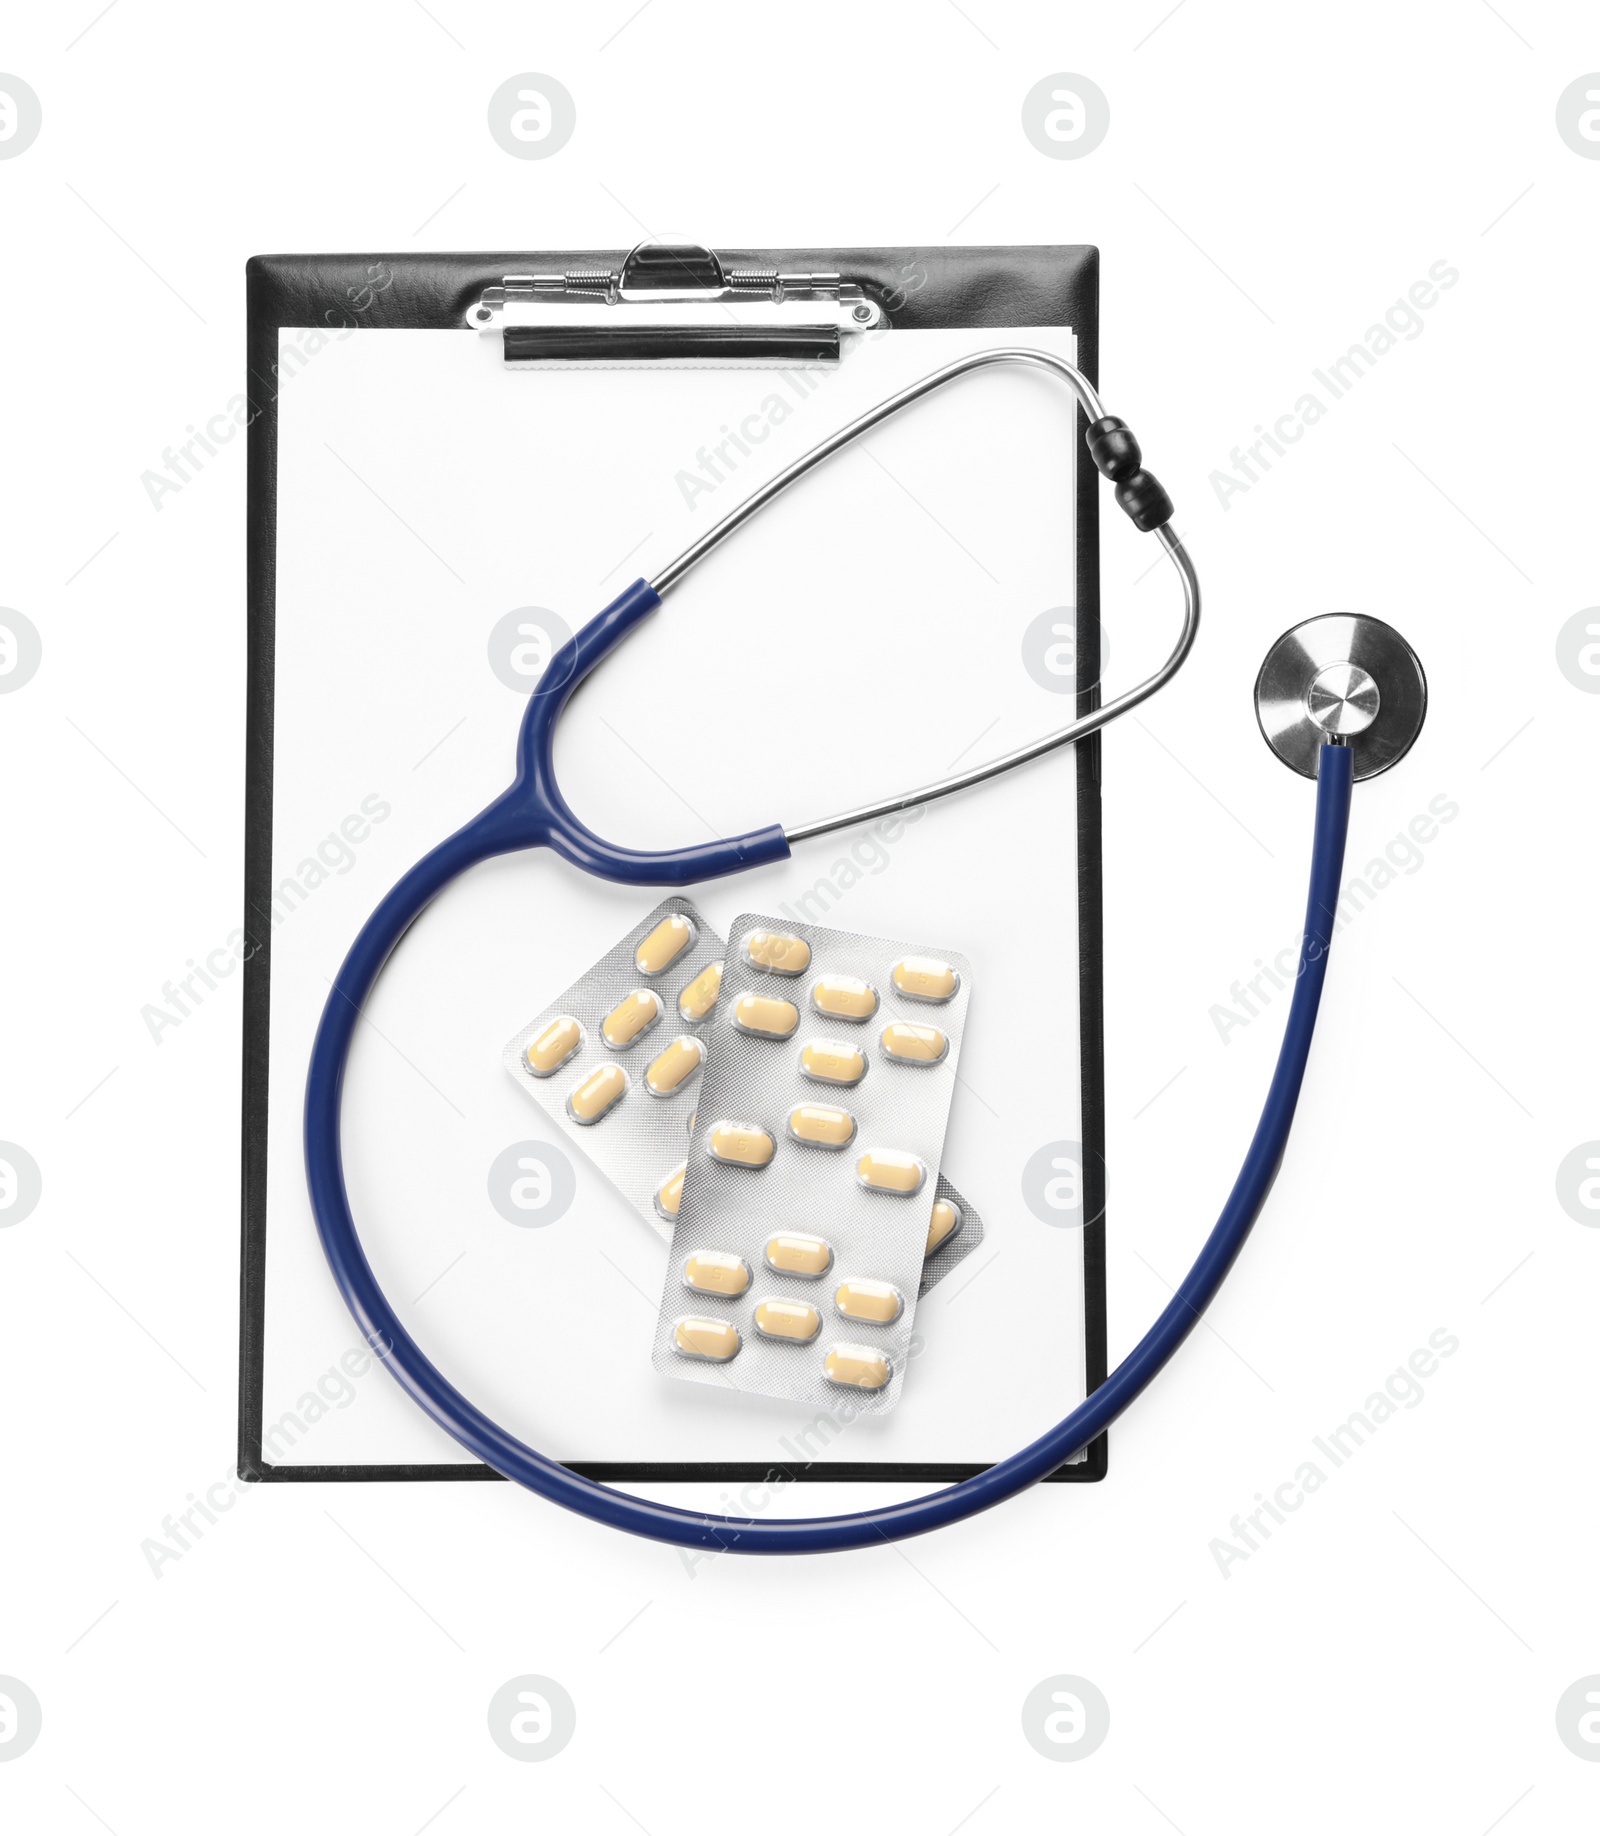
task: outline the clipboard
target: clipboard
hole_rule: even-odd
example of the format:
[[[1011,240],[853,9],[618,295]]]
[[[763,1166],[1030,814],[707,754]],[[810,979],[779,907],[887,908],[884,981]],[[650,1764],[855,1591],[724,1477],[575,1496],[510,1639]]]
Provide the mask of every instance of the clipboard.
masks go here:
[[[269,1256],[295,1232],[290,1141],[299,1139],[297,1043],[273,1029],[275,958],[281,1001],[312,926],[334,926],[334,900],[318,892],[313,918],[279,930],[284,850],[298,844],[274,830],[284,786],[304,767],[285,708],[289,672],[302,666],[279,607],[305,591],[304,570],[285,534],[294,468],[284,426],[301,373],[329,374],[319,354],[332,344],[383,352],[383,338],[444,335],[492,348],[497,366],[557,376],[566,401],[588,372],[664,363],[678,371],[828,373],[863,336],[1070,327],[1079,368],[1096,380],[1098,251],[1086,246],[1013,249],[766,250],[709,252],[684,248],[471,255],[259,256],[248,263],[248,658],[241,1287],[238,1464],[242,1478],[266,1482],[494,1479],[499,1475],[467,1457],[366,1457],[352,1450],[340,1399],[314,1387],[298,1409],[269,1375],[269,1334],[300,1294],[269,1278]],[[1072,749],[1072,864],[1081,1185],[1082,1388],[1093,1389],[1106,1377],[1105,1213],[1099,735]],[[925,1446],[908,1457],[880,1457],[872,1446],[824,1458],[790,1458],[783,1434],[757,1459],[746,1445],[722,1458],[713,1427],[689,1457],[591,1457],[585,1447],[556,1451],[578,1471],[608,1482],[876,1481],[943,1484],[972,1475],[1014,1444],[1002,1436],[978,1458],[945,1458]],[[1070,457],[1077,712],[1098,704],[1099,650],[1097,479],[1074,411]],[[341,885],[344,859],[380,833],[371,812],[386,800],[354,793],[328,838],[354,836],[322,879]],[[334,453],[389,518],[396,543],[426,542],[393,502]],[[1098,1481],[1108,1469],[1104,1436],[1051,1478]],[[412,857],[376,858],[358,919]],[[717,513],[738,499],[738,480],[712,462],[691,475],[718,491]],[[334,595],[327,618],[357,625],[375,612]],[[529,1013],[564,983],[553,968],[521,998]],[[975,1169],[959,1176],[989,1216],[986,1186],[1002,1176]],[[610,593],[563,608],[575,629]],[[508,707],[500,737],[500,759],[509,762],[516,717]],[[470,786],[454,793],[459,817],[477,807]],[[367,1403],[364,1372],[343,1384]],[[448,419],[417,436],[450,439]],[[749,901],[736,882],[729,911]],[[331,685],[359,698],[361,681]],[[590,961],[613,939],[597,934]],[[308,1264],[298,1276],[310,1304]]]

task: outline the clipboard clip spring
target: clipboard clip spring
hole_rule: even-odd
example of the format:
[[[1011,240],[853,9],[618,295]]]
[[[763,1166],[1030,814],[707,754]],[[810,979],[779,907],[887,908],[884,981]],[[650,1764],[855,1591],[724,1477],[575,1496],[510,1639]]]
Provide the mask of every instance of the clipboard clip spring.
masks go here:
[[[802,362],[838,362],[846,353],[847,339],[890,326],[887,310],[860,285],[834,272],[785,272],[777,268],[725,267],[715,253],[700,246],[643,242],[615,266],[574,267],[561,272],[509,275],[485,288],[467,310],[465,323],[471,330],[503,336],[505,363],[523,367],[647,362],[771,367]]]

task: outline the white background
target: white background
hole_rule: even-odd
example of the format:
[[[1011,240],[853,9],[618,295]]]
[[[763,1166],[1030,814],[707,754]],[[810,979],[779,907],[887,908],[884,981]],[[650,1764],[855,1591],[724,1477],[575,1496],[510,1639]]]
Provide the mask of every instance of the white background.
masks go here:
[[[1600,61],[1590,19],[1558,5],[1123,8],[881,7],[811,20],[660,0],[643,9],[277,8],[250,33],[242,13],[88,2],[10,15],[0,61],[43,98],[44,133],[0,174],[6,261],[1,597],[43,632],[43,669],[0,708],[7,872],[3,1124],[43,1168],[43,1202],[0,1240],[5,1589],[0,1664],[43,1702],[43,1736],[0,1774],[9,1828],[278,1828],[292,1803],[309,1826],[486,1831],[544,1815],[595,1829],[741,1827],[1001,1828],[1079,1817],[1118,1830],[1344,1829],[1355,1816],[1471,1833],[1587,1826],[1600,1777],[1557,1738],[1556,1700],[1600,1664],[1593,1586],[1593,1236],[1556,1201],[1558,1163],[1594,1135],[1591,737],[1598,706],[1557,668],[1556,633],[1593,600],[1594,164],[1557,136],[1556,97]],[[1460,812],[1339,937],[1302,1123],[1260,1230],[1205,1328],[1115,1436],[1105,1485],[1045,1489],[910,1549],[787,1564],[726,1558],[696,1569],[496,1486],[255,1490],[155,1579],[140,1545],[231,1466],[237,1261],[238,981],[153,1046],[139,1009],[240,922],[245,458],[239,441],[155,511],[139,476],[243,386],[243,260],[256,250],[625,245],[649,230],[732,244],[1094,241],[1104,249],[1102,384],[1174,494],[1209,594],[1206,633],[1178,687],[1106,742],[1112,1348],[1131,1345],[1209,1226],[1266,1078],[1281,1004],[1221,1042],[1208,1010],[1297,932],[1311,794],[1262,748],[1247,691],[1270,639],[1315,611],[1361,609],[1399,624],[1427,662],[1434,709],[1414,755],[1356,797],[1353,872],[1442,795]],[[1222,1576],[1210,1547],[1440,1327],[1460,1349],[1267,1543]],[[1260,482],[1222,507],[1208,479],[1442,259],[1461,279]],[[520,70],[555,74],[577,99],[577,133],[554,159],[515,161],[486,132],[487,97]],[[485,1732],[492,1693],[523,1672],[558,1678],[578,1705],[574,1741],[546,1764],[515,1765]],[[1110,1737],[1080,1764],[1051,1765],[1022,1736],[1023,1698],[1060,1672],[1091,1678],[1111,1704]],[[1083,160],[1046,159],[1021,131],[1022,98],[1053,72],[1086,73],[1110,98],[1111,131]],[[1171,613],[1170,584],[1108,510],[1104,594],[1115,665]]]

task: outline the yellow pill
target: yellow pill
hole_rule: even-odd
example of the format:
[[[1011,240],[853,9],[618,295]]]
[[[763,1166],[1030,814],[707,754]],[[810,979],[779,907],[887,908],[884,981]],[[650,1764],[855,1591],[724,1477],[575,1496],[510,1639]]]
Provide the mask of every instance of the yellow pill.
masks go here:
[[[798,1027],[799,1013],[794,1004],[781,998],[747,993],[740,996],[734,1005],[731,1018],[735,1028],[745,1034],[782,1039],[788,1039]]]
[[[680,1209],[687,1163],[682,1163],[672,1172],[658,1189],[653,1198],[654,1207],[658,1215],[669,1222],[675,1220]]]
[[[658,975],[667,969],[693,945],[696,937],[696,928],[691,920],[681,912],[667,915],[638,945],[635,954],[635,966],[642,975]]]
[[[582,1126],[589,1126],[601,1120],[623,1098],[629,1087],[629,1079],[625,1070],[617,1064],[609,1063],[599,1067],[572,1090],[567,1099],[567,1111],[572,1120]]]
[[[834,1298],[836,1311],[843,1317],[857,1321],[883,1325],[894,1323],[903,1309],[903,1299],[898,1289],[887,1281],[858,1278],[842,1283],[837,1289]]]
[[[824,1371],[829,1381],[839,1385],[870,1391],[880,1390],[889,1382],[892,1372],[889,1362],[881,1353],[865,1347],[841,1344],[831,1348],[824,1359]]]
[[[816,1338],[821,1326],[821,1317],[817,1309],[803,1302],[780,1300],[768,1300],[757,1305],[754,1315],[755,1328],[762,1337],[807,1343]]]
[[[525,1062],[529,1071],[535,1076],[543,1078],[551,1076],[570,1060],[582,1046],[585,1032],[577,1020],[569,1016],[559,1016],[550,1022],[525,1049]]]
[[[606,1044],[614,1050],[623,1049],[654,1027],[661,1017],[662,1004],[659,996],[647,988],[632,992],[607,1015],[601,1024],[601,1032]]]
[[[798,1234],[780,1233],[767,1240],[764,1251],[764,1259],[768,1268],[776,1272],[812,1279],[825,1275],[833,1262],[832,1248],[822,1239]]]
[[[751,1272],[747,1262],[733,1253],[716,1251],[699,1251],[687,1258],[684,1267],[683,1280],[685,1286],[698,1292],[734,1297],[743,1294],[750,1284]]]
[[[894,1062],[928,1066],[941,1062],[948,1052],[948,1039],[944,1032],[936,1027],[897,1022],[885,1027],[880,1042],[885,1056]]]
[[[678,1039],[664,1050],[650,1066],[645,1075],[646,1086],[652,1095],[662,1097],[674,1095],[699,1069],[705,1056],[705,1048],[698,1038],[688,1035]]]
[[[759,1125],[722,1120],[711,1127],[708,1140],[708,1151],[712,1158],[724,1163],[755,1168],[765,1167],[771,1160],[775,1151],[775,1143],[771,1134]]]
[[[892,984],[900,994],[911,999],[942,1004],[952,998],[961,984],[959,974],[950,964],[936,959],[912,956],[903,959],[893,967]]]
[[[678,1011],[685,1022],[695,1023],[703,1019],[715,1006],[719,997],[722,978],[722,964],[713,961],[685,987],[678,997]]]
[[[793,934],[759,929],[748,932],[742,941],[741,948],[745,961],[753,967],[783,976],[799,976],[808,968],[811,960],[811,949],[803,939]]]
[[[869,982],[844,975],[827,975],[819,978],[811,987],[810,998],[813,1009],[827,1017],[852,1022],[863,1022],[870,1019],[877,1010],[879,999],[877,991]]]
[[[737,1328],[731,1322],[686,1315],[677,1321],[674,1328],[673,1343],[675,1351],[684,1358],[724,1364],[732,1359],[741,1348],[741,1338]]]
[[[859,1158],[856,1169],[858,1182],[867,1189],[898,1196],[912,1196],[921,1190],[927,1176],[926,1165],[915,1155],[895,1150],[879,1149],[867,1152]]]
[[[950,1201],[941,1199],[934,1201],[924,1256],[930,1256],[943,1244],[958,1232],[963,1221],[961,1209]]]
[[[854,1046],[828,1041],[813,1041],[803,1048],[800,1060],[802,1074],[813,1081],[849,1087],[858,1084],[867,1072],[867,1061],[864,1054]]]
[[[856,1119],[846,1110],[820,1105],[801,1105],[791,1111],[787,1121],[787,1131],[791,1139],[804,1144],[838,1150],[849,1145],[856,1133]]]

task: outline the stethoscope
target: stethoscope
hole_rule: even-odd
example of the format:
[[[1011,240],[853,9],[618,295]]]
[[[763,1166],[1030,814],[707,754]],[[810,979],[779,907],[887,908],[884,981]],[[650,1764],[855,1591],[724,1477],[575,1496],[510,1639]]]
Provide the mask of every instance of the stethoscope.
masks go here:
[[[412,1339],[373,1274],[352,1217],[342,1166],[340,1099],[357,1021],[390,953],[425,907],[456,877],[493,856],[544,845],[584,872],[628,884],[682,886],[788,858],[792,845],[967,789],[1102,729],[1153,696],[1182,667],[1199,630],[1200,590],[1164,489],[1142,466],[1139,444],[1076,367],[1042,350],[997,347],[962,357],[885,400],[814,447],[746,499],[650,581],[638,580],[556,652],[529,700],[519,733],[516,777],[508,790],[409,869],[373,912],[344,959],[321,1016],[307,1073],[305,1151],[311,1207],[334,1278],[370,1346],[415,1403],[471,1453],[505,1477],[597,1522],[681,1546],[766,1553],[840,1550],[925,1533],[985,1510],[1044,1478],[1101,1434],[1166,1366],[1216,1294],[1262,1208],[1284,1153],[1310,1049],[1332,938],[1353,782],[1389,768],[1414,742],[1426,710],[1426,684],[1415,654],[1389,626],[1369,617],[1334,613],[1298,625],[1275,643],[1256,682],[1256,712],[1267,741],[1283,760],[1318,785],[1305,929],[1284,1037],[1258,1126],[1235,1183],[1199,1256],[1151,1328],[1104,1382],[1054,1428],[979,1475],[917,1500],[839,1516],[765,1521],[704,1513],[641,1499],[581,1476],[512,1436],[452,1385]],[[888,799],[793,827],[771,826],[713,843],[662,852],[620,848],[592,832],[573,812],[555,779],[554,730],[574,690],[704,557],[806,473],[900,411],[961,377],[1000,362],[1036,366],[1068,384],[1087,418],[1088,450],[1136,529],[1156,535],[1182,581],[1185,621],[1170,655],[1146,681],[1046,736],[981,765]]]

